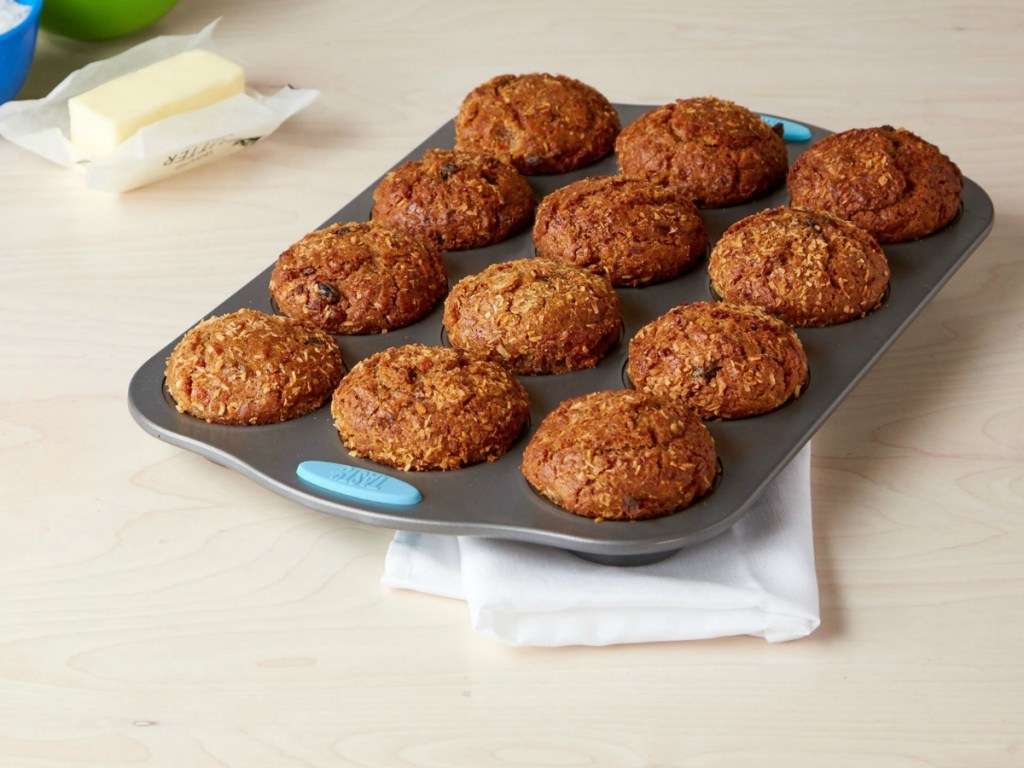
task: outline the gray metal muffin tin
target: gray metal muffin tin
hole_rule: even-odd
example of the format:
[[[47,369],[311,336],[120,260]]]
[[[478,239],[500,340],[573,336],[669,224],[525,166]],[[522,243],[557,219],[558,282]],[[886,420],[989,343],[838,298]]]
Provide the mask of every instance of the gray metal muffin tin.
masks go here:
[[[954,223],[921,241],[885,246],[891,269],[890,290],[884,305],[867,317],[835,327],[797,330],[809,358],[810,380],[801,397],[768,414],[736,421],[708,422],[720,455],[722,473],[714,492],[679,513],[654,520],[600,523],[563,511],[533,492],[519,470],[524,447],[544,416],[563,399],[602,389],[629,387],[625,371],[629,338],[642,326],[680,303],[712,299],[705,259],[684,276],[654,286],[620,289],[625,336],[595,369],[566,374],[519,377],[531,394],[531,425],[502,459],[449,472],[403,472],[350,456],[341,443],[326,405],[306,416],[279,424],[247,427],[214,425],[177,412],[164,384],[165,361],[180,335],[139,368],[129,386],[129,406],[134,419],[150,434],[240,472],[288,500],[351,520],[395,529],[520,540],[566,549],[598,562],[622,566],[652,562],[728,529],[748,511],[764,488],[813,435],[856,384],[990,232],[994,213],[991,200],[979,186],[966,179],[962,210]],[[349,500],[307,484],[295,475],[302,460],[332,461],[383,472],[416,485],[424,498],[415,506],[399,507]],[[417,342],[432,345],[445,344],[440,306],[418,323],[383,335],[338,337],[347,367],[388,346]],[[450,285],[493,262],[534,256],[529,230],[496,246],[445,254]],[[275,258],[289,243],[267,252],[268,267],[206,315],[221,315],[244,307],[274,312],[267,286]],[[730,224],[759,210],[788,204],[788,195],[784,187],[753,203],[702,212],[713,244]],[[614,155],[586,169],[566,174],[528,178],[539,196],[586,176],[618,173]],[[369,219],[373,186],[338,211],[327,223]],[[449,121],[399,162],[417,158],[429,147],[451,148],[454,144],[454,125]],[[811,126],[810,142],[789,143],[790,160],[829,132]],[[648,110],[649,106],[617,105],[624,126]]]

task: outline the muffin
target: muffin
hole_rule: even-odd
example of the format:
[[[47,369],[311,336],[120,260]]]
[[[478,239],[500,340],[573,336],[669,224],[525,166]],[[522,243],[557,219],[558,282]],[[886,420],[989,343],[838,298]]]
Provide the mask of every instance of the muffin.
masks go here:
[[[497,243],[528,227],[536,204],[534,192],[523,176],[511,166],[493,157],[479,153],[431,149],[420,159],[402,164],[386,175],[374,190],[372,216],[373,221],[432,239],[442,250],[463,250]]]
[[[447,289],[447,280],[441,251],[433,241],[372,222],[334,224],[306,235],[279,256],[270,278],[270,292],[280,311],[292,317],[304,318],[333,334],[367,334],[384,332],[416,322],[439,304]]]
[[[717,473],[717,457],[713,438],[696,414],[678,402],[635,390],[599,391],[565,401],[547,415],[525,449],[521,469],[529,484],[555,504],[577,515],[606,520],[636,520],[659,517],[678,512],[712,489]]]
[[[701,214],[694,204],[676,188],[655,184],[646,180],[621,177],[600,176],[580,180],[558,189],[546,196],[538,208],[533,230],[533,238],[538,256],[569,262],[609,278],[613,285],[638,286],[666,280],[683,273],[705,254],[709,239]]]
[[[758,198],[779,187],[785,179],[788,165],[787,149],[780,130],[771,128],[756,114],[738,104],[712,97],[702,97],[676,101],[647,112],[620,132],[615,145],[619,165],[624,175],[676,186],[700,207],[715,208],[734,205]]]
[[[445,302],[443,321],[451,346],[502,364],[519,374],[562,373],[596,366],[618,338],[621,326],[619,298],[608,280],[574,265],[547,259],[533,258],[493,264],[478,273],[466,277],[454,286]]]
[[[188,331],[174,348],[167,361],[166,384],[178,410],[212,423],[235,425],[253,425],[280,422],[300,416],[317,408],[329,398],[344,373],[342,356],[337,344],[330,335],[307,321],[243,309],[232,313],[207,319]]]
[[[411,344],[387,349],[359,362],[335,389],[332,402],[332,414],[344,444],[351,454],[404,470],[450,470],[478,462],[495,460],[504,454],[523,429],[530,411],[527,390],[503,367],[450,348]]]
[[[569,77],[544,73],[500,75],[482,84],[466,95],[455,118],[456,150],[484,152],[509,163],[523,174],[554,174],[585,167],[611,153],[620,125],[617,112],[604,96],[590,86]]]
[[[722,304],[717,302],[697,302],[676,307],[640,329],[629,343],[628,375],[636,388],[677,400],[705,419],[736,419],[766,413],[799,395],[808,375],[807,358],[799,339],[789,325],[755,307]]]
[[[792,205],[823,210],[854,223],[868,231],[881,243],[893,243],[918,239],[934,232],[949,223],[956,215],[961,204],[963,181],[959,168],[936,147],[905,129],[883,126],[878,128],[854,129],[826,137],[803,153],[794,163],[787,179]]]
[[[863,229],[822,211],[781,207],[760,212],[740,220],[727,229],[712,249],[708,268],[714,290],[725,302],[758,306],[796,326],[809,327],[834,325],[862,317],[878,307],[884,297],[890,274],[886,255],[875,239]]]

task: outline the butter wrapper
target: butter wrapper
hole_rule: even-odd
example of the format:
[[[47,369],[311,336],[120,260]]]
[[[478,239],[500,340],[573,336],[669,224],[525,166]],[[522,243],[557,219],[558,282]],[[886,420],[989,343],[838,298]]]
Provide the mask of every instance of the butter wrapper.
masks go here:
[[[106,81],[190,49],[209,47],[217,20],[194,35],[158,37],[142,43],[114,57],[92,63],[72,73],[41,100],[11,101],[0,106],[0,136],[34,153],[83,175],[87,188],[111,192],[124,192],[199,166],[233,153],[271,134],[287,119],[312,103],[320,95],[318,90],[284,87],[270,95],[263,95],[247,87],[246,92],[202,108],[173,116],[144,127],[109,153],[99,157],[90,157],[71,142],[67,102],[71,97],[89,90]]]

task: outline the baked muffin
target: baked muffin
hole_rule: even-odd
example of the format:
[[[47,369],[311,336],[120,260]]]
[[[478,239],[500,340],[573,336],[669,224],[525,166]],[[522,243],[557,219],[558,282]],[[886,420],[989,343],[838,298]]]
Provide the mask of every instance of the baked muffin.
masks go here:
[[[187,332],[174,348],[167,361],[166,385],[179,411],[213,423],[235,425],[253,425],[280,422],[308,413],[326,402],[342,377],[344,370],[341,352],[332,336],[307,321],[243,309],[232,313],[206,319]]]
[[[479,462],[495,460],[503,455],[521,432],[529,414],[528,392],[506,368],[450,348],[411,344],[387,349],[357,363],[336,389],[332,402],[332,415],[345,446],[354,455],[405,470],[448,470]]]
[[[846,322],[866,315],[879,306],[887,288],[890,272],[884,251],[870,234],[853,224],[821,211],[781,207],[760,212],[740,220],[727,229],[712,249],[709,265],[712,287],[721,298],[729,303],[756,305],[796,326],[826,326]]]
[[[445,250],[469,249],[496,243],[525,229],[529,224],[536,205],[534,192],[524,177],[511,166],[493,157],[475,152],[430,149],[418,160],[407,162],[388,173],[374,190],[371,218],[379,223],[429,238]]]
[[[604,176],[583,179],[560,188],[545,197],[538,208],[533,230],[533,238],[538,256],[569,262],[608,277],[613,285],[639,286],[670,279],[684,272],[703,256],[709,242],[702,216],[694,204],[676,188],[638,179]]]
[[[641,178],[678,187],[700,207],[715,208],[734,205],[758,198],[779,187],[785,179],[788,165],[787,149],[780,131],[768,126],[757,114],[732,102],[712,97],[702,97],[679,100],[647,112],[623,130],[616,140],[615,148],[622,173],[627,176]]]
[[[799,339],[789,325],[755,307],[723,304],[719,302],[696,302],[675,307],[639,330],[629,343],[628,375],[636,388],[678,400],[705,419],[735,419],[766,413],[799,395],[808,375],[807,358]]]
[[[611,153],[620,124],[617,112],[604,96],[590,86],[572,78],[544,73],[500,75],[482,84],[466,95],[455,118],[456,150],[481,152],[500,158],[525,174],[556,174],[587,166]]]
[[[883,126],[878,128],[854,129],[826,137],[803,153],[793,164],[787,179],[792,205],[828,211],[867,230],[881,243],[893,243],[921,238],[943,227],[955,217],[961,204],[963,181],[959,168],[936,147],[905,129]]]
[[[385,332],[417,321],[433,309],[442,299],[447,289],[447,280],[441,251],[433,241],[372,222],[335,223],[306,235],[279,256],[270,279],[270,292],[280,311],[289,316],[306,319],[334,334],[365,334]]]
[[[658,517],[677,512],[712,489],[717,472],[717,457],[713,438],[697,416],[679,402],[634,390],[596,392],[564,401],[544,418],[525,450],[521,469],[529,484],[559,507],[581,516],[609,520],[635,520]]]
[[[463,279],[452,288],[445,303],[443,321],[451,346],[500,363],[520,374],[562,373],[595,366],[618,339],[621,323],[619,298],[608,280],[574,265],[547,259],[534,258],[492,264],[480,272]]]

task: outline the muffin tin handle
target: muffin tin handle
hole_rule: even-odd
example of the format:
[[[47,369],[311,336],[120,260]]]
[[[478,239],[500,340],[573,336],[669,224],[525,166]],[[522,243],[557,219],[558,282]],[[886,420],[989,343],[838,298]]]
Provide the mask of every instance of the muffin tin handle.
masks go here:
[[[764,122],[773,127],[777,125],[781,124],[783,128],[783,138],[787,141],[801,142],[810,140],[812,136],[811,129],[802,124],[790,120],[762,114],[761,118]]]
[[[349,498],[398,506],[409,506],[417,504],[422,498],[420,491],[410,484],[382,473],[337,462],[317,461],[303,461],[297,466],[296,473],[302,480],[317,487]]]

